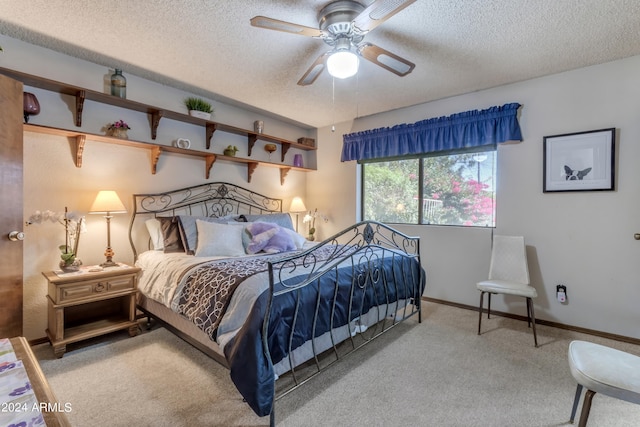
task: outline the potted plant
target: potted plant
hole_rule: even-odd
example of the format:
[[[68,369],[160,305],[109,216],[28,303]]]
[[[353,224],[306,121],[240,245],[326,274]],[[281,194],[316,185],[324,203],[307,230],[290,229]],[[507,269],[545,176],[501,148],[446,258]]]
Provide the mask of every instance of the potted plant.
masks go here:
[[[189,97],[184,100],[184,103],[188,110],[190,115],[196,117],[202,118],[206,120],[209,120],[213,111],[212,105],[208,102],[200,98],[194,97]]]
[[[234,157],[239,149],[236,146],[230,145],[228,147],[223,150],[223,154],[226,156]]]

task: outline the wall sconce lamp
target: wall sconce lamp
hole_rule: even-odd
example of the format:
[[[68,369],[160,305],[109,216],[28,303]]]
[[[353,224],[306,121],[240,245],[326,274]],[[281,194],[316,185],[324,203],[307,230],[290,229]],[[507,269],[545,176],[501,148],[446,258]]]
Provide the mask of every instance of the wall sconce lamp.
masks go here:
[[[89,214],[103,214],[107,222],[107,247],[105,253],[106,261],[99,266],[104,267],[108,267],[117,266],[118,264],[112,260],[115,254],[111,247],[110,236],[110,221],[112,217],[112,214],[126,213],[126,209],[115,191],[108,191],[100,191],[97,196],[90,210]]]
[[[301,198],[297,196],[293,198],[289,211],[295,213],[296,215],[296,232],[298,232],[298,221],[299,213],[302,212],[306,212],[306,208]]]

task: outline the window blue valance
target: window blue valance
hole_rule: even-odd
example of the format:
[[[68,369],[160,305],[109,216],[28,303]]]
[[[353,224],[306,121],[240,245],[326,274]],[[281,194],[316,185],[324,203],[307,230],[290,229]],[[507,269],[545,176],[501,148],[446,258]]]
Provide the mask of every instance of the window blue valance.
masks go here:
[[[508,141],[522,141],[520,126],[517,119],[518,103],[510,103],[500,107],[496,106],[483,110],[466,111],[448,116],[428,119],[411,124],[401,124],[396,126],[363,131],[344,135],[341,161],[359,160],[414,155],[491,145]]]

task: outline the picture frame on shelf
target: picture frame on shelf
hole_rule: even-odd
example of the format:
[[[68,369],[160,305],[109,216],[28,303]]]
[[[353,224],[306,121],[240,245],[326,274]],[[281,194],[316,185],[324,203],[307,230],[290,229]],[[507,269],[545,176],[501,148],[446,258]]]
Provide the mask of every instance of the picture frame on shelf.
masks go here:
[[[613,191],[615,187],[615,128],[609,128],[582,132],[548,136],[543,137],[543,192],[606,191]]]

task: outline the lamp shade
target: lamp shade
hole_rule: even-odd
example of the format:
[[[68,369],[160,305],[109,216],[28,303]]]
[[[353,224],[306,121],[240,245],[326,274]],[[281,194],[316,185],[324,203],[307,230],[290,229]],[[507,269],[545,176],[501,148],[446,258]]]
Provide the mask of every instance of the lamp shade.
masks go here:
[[[99,192],[92,206],[89,213],[94,214],[109,214],[126,213],[126,209],[115,191],[109,190],[104,190]]]
[[[326,63],[329,74],[334,77],[342,79],[350,77],[357,73],[359,65],[359,60],[356,54],[349,50],[339,50],[329,56]]]
[[[289,211],[292,212],[303,212],[307,210],[301,198],[297,196],[293,198]]]

